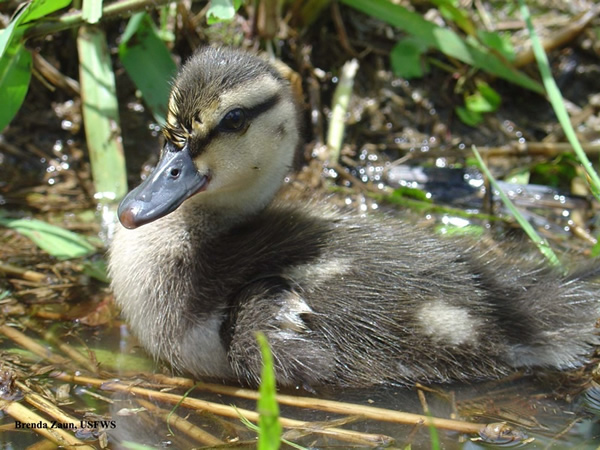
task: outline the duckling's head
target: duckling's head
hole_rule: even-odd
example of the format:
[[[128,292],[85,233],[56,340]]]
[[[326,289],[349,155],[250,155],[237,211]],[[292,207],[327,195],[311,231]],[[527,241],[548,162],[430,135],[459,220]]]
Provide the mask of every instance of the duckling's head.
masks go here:
[[[205,48],[195,53],[184,66],[174,82],[169,101],[167,123],[164,129],[165,142],[158,165],[147,179],[123,199],[119,208],[119,219],[126,228],[135,228],[160,218],[172,212],[186,201],[215,210],[225,210],[229,214],[248,214],[262,209],[273,197],[290,167],[299,141],[298,112],[289,85],[269,63],[253,55],[231,49]]]

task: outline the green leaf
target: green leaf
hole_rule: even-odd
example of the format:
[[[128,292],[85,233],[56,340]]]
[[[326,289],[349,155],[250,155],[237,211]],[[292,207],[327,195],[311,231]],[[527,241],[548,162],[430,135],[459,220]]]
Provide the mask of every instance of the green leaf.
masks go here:
[[[77,40],[78,47],[82,106],[87,145],[89,151],[95,188],[99,198],[112,199],[118,199],[125,195],[127,188],[127,183],[116,93],[115,82],[109,51],[104,33],[99,29],[81,26]]]
[[[26,15],[28,10],[31,6],[31,4],[28,4],[17,14],[5,29],[0,30],[0,61],[4,59],[5,53],[14,41],[21,38],[24,30],[21,28],[19,28],[20,23]]]
[[[39,247],[53,256],[59,259],[68,259],[81,257],[89,255],[97,250],[82,236],[36,219],[12,219],[4,217],[0,217],[0,225],[10,228],[29,238]]]
[[[274,370],[273,359],[267,340],[264,334],[258,333],[256,337],[261,351],[263,363],[259,391],[260,395],[257,404],[257,408],[259,415],[259,429],[258,450],[275,450],[279,448],[281,441],[282,428],[279,419],[279,409],[276,398],[276,386]]]
[[[210,25],[221,22],[231,21],[235,15],[235,13],[240,7],[242,3],[242,0],[211,0],[209,8],[207,12],[207,23]]]
[[[166,124],[167,107],[170,90],[170,81],[176,73],[177,68],[168,49],[160,38],[150,17],[147,13],[139,13],[132,16],[126,28],[119,46],[119,57],[129,76],[133,80],[153,114],[156,121],[162,126]]]
[[[30,4],[25,15],[21,20],[21,24],[23,24],[37,20],[65,7],[71,3],[71,0],[33,0]]]
[[[506,33],[499,33],[481,29],[477,31],[477,36],[484,45],[496,51],[509,61],[515,61],[516,55],[514,48],[510,39],[510,35]]]
[[[551,186],[567,190],[570,189],[572,181],[577,175],[577,167],[579,163],[573,154],[563,154],[550,161],[545,161],[535,165],[531,170],[531,175],[532,183]]]
[[[419,14],[412,12],[407,9],[388,0],[340,0],[344,3],[380,20],[397,27],[418,38],[426,45],[437,49],[448,56],[459,60],[474,67],[483,70],[538,93],[544,93],[543,87],[536,81],[509,65],[487,49],[472,44],[464,40],[452,30],[440,27],[426,20]]]
[[[408,37],[397,42],[390,52],[390,57],[392,69],[396,76],[408,79],[415,78],[419,78],[425,75],[428,71],[428,67],[422,56],[428,48],[421,41],[412,37]]]
[[[590,252],[590,256],[593,258],[600,256],[600,236],[597,237],[597,242],[592,248]]]
[[[16,114],[23,102],[27,93],[29,84],[31,78],[32,58],[30,53],[22,43],[16,43],[7,48],[3,56],[0,60],[0,98],[2,98],[2,106],[0,109],[0,131],[4,129],[10,122]]]
[[[0,30],[0,99],[2,99],[2,106],[0,114],[0,132],[10,122],[20,107],[26,95],[31,76],[32,59],[30,53],[24,46],[22,39],[24,31],[27,27],[22,25],[45,16],[69,4],[71,0],[35,0],[23,6],[5,29]]]
[[[388,196],[388,200],[394,202],[402,198],[410,198],[418,200],[424,202],[428,203],[432,203],[432,201],[425,192],[419,189],[403,186],[397,188]]]
[[[19,11],[6,28],[0,31],[0,58],[3,58],[5,52],[9,45],[22,37],[25,27],[21,27],[22,24],[36,20],[64,7],[70,3],[70,0],[35,0],[29,3],[23,5]]]
[[[107,262],[103,259],[93,261],[85,261],[83,265],[83,273],[99,281],[106,283],[110,282],[108,275],[107,266]]]
[[[481,113],[459,106],[455,108],[455,111],[461,121],[467,125],[474,127],[481,123],[483,121],[483,117]]]
[[[439,10],[443,17],[456,23],[466,34],[471,35],[475,34],[476,28],[474,24],[471,21],[466,11],[462,10],[457,7],[458,2],[454,2],[450,0],[434,0],[431,2],[438,6]]]
[[[496,111],[501,102],[501,98],[499,94],[485,82],[477,81],[477,92],[465,98],[465,105],[468,110],[474,112],[483,113]]]

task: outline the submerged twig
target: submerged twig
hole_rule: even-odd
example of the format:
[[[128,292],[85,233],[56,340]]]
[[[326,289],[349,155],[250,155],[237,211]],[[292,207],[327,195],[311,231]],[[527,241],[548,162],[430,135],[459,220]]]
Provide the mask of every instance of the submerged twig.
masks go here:
[[[376,407],[359,405],[323,399],[277,394],[277,401],[281,404],[303,408],[316,409],[328,412],[350,415],[358,415],[368,419],[405,424],[416,425],[432,423],[436,428],[451,430],[466,433],[479,433],[486,425],[456,420],[437,418],[416,414],[397,411]],[[253,390],[200,382],[198,389],[208,392],[249,399],[258,399],[258,392]],[[192,380],[181,378],[172,378],[161,375],[154,375],[153,378],[162,383],[184,387],[188,387],[196,383]]]
[[[68,364],[68,360],[55,354],[50,350],[39,344],[29,337],[14,328],[7,325],[0,325],[0,332],[17,344],[28,350],[51,363],[59,365]]]
[[[62,425],[72,426],[74,430],[80,426],[80,420],[69,415],[45,398],[31,390],[28,386],[21,382],[16,381],[15,384],[24,394],[25,401],[26,401],[39,410],[53,418]]]
[[[41,425],[33,429],[33,431],[50,440],[56,444],[66,449],[89,450],[93,450],[94,447],[87,445],[83,442],[62,429],[58,428],[52,428],[52,423],[33,411],[30,410],[18,402],[14,401],[6,401],[0,399],[0,410],[22,423]]]
[[[10,275],[19,277],[25,280],[35,282],[42,282],[48,280],[50,277],[47,275],[27,269],[22,268],[14,265],[0,262],[0,272]]]
[[[173,426],[188,436],[205,445],[216,446],[225,444],[225,442],[217,438],[213,435],[203,430],[199,427],[191,423],[182,417],[158,407],[152,403],[143,399],[137,399],[137,401],[141,406],[155,414],[156,416],[161,417],[164,421]]]
[[[252,422],[257,422],[260,415],[256,412],[193,398],[183,398],[179,395],[161,392],[126,384],[122,382],[110,382],[101,379],[71,375],[64,372],[52,375],[57,379],[77,384],[91,385],[120,392],[126,392],[172,404],[178,404],[188,408],[207,411],[226,417],[237,418],[241,415]],[[371,434],[336,428],[324,428],[309,422],[280,417],[280,422],[283,427],[290,428],[298,428],[311,431],[315,433],[328,435],[343,441],[372,446],[385,446],[394,440],[390,436],[379,434]],[[312,408],[319,400],[317,399],[305,399],[313,402]]]

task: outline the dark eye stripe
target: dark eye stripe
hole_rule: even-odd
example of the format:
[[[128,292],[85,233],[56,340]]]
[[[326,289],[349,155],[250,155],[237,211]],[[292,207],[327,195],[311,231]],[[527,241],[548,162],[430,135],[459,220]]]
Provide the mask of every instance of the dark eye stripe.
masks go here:
[[[245,108],[247,119],[251,120],[252,119],[267,111],[276,105],[280,100],[280,94],[276,94],[268,98],[261,103],[255,105],[249,108]]]
[[[275,94],[262,102],[245,109],[246,119],[250,121],[277,105],[281,99],[280,94]],[[195,157],[202,153],[203,151],[215,137],[219,134],[218,124],[209,131],[207,135],[202,138],[193,140],[193,144],[191,147],[191,151],[192,157]]]

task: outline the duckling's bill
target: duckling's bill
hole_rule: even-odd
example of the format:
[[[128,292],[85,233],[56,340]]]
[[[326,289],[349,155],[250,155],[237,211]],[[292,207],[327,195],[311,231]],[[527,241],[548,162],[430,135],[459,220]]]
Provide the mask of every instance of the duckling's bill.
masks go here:
[[[187,145],[180,149],[167,142],[157,166],[149,177],[141,184],[127,195],[119,205],[118,212],[119,219],[123,226],[129,229],[133,229],[158,219],[174,211],[188,198],[202,191],[207,187],[209,180],[209,174],[200,174],[191,156]]]

